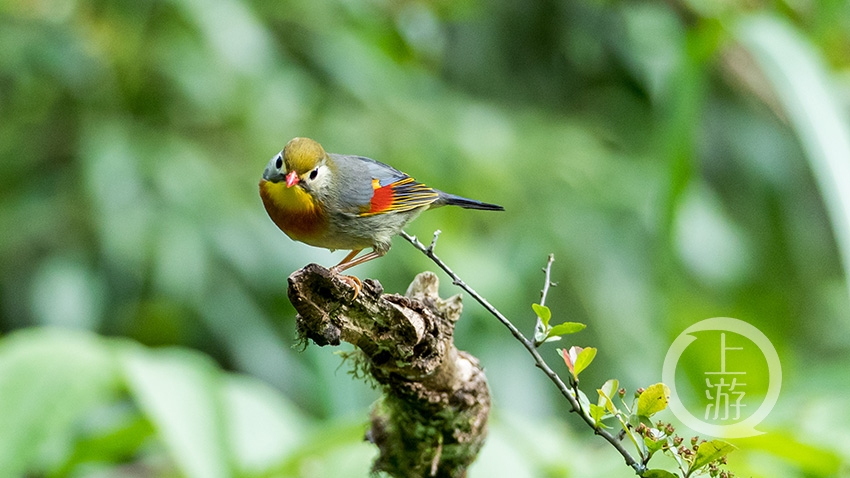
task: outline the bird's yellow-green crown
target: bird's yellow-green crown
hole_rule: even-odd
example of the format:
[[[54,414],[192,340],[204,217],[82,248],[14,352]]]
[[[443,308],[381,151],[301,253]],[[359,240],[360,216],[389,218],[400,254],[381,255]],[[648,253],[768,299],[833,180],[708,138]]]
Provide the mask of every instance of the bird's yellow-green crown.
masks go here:
[[[290,140],[284,148],[284,159],[287,171],[296,171],[297,174],[301,175],[315,168],[322,159],[326,157],[326,153],[322,146],[317,142],[309,138],[297,137]]]

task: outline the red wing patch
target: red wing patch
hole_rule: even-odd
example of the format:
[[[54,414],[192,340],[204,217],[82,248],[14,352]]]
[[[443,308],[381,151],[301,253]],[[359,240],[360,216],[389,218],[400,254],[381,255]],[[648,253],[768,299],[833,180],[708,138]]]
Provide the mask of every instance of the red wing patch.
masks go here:
[[[371,198],[369,214],[374,214],[382,212],[388,209],[392,206],[394,197],[393,188],[393,184],[381,187],[377,179],[373,179],[372,184],[374,190],[372,198]]]
[[[366,216],[392,212],[406,211],[431,204],[439,197],[436,191],[420,183],[415,182],[412,178],[406,177],[400,180],[382,187],[378,179],[372,179],[373,194],[368,211],[364,211],[360,216]]]

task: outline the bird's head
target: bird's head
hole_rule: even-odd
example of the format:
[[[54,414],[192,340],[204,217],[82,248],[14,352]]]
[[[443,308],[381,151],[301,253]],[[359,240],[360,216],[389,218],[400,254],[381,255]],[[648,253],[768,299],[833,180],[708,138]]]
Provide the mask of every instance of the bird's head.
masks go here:
[[[309,192],[321,187],[329,181],[330,171],[329,165],[330,158],[321,145],[312,139],[297,137],[290,140],[281,152],[271,158],[263,173],[263,179],[275,183],[284,182],[287,188],[291,188],[297,185]]]

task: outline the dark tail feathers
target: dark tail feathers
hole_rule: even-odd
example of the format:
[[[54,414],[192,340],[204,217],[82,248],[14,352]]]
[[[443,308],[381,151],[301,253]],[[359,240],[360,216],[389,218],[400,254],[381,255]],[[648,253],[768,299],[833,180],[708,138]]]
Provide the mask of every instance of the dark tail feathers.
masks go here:
[[[487,203],[450,194],[440,191],[440,199],[436,202],[440,205],[452,205],[459,206],[463,208],[472,209],[498,211],[504,211],[504,207],[494,204]]]

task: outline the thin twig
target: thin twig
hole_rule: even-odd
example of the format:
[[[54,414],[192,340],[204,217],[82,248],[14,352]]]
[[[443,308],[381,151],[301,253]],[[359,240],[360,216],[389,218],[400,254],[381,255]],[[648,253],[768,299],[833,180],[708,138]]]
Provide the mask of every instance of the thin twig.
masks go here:
[[[431,242],[427,249],[427,251],[433,253],[434,250],[436,246],[438,238],[442,231],[438,229],[433,233],[433,237]]]
[[[541,291],[541,296],[540,305],[545,306],[546,299],[548,294],[549,288],[552,284],[551,279],[551,267],[554,260],[554,253],[549,253],[546,267],[542,269],[545,277],[543,289]],[[545,343],[547,337],[548,327],[538,315],[536,318],[534,340],[533,344],[536,348]]]
[[[625,460],[626,464],[632,468],[639,476],[646,471],[646,467],[639,462],[626,450],[621,441],[604,429],[597,427],[594,420],[588,414],[583,412],[577,398],[570,389],[548,365],[535,347],[532,341],[528,340],[505,316],[472,288],[463,281],[457,274],[434,253],[434,248],[438,233],[436,233],[430,247],[424,246],[417,238],[402,231],[400,235],[428,257],[452,279],[453,283],[468,293],[508,329],[511,333],[526,349],[531,355],[535,363],[554,384],[571,405],[572,411],[577,412],[596,434],[601,436],[617,450]],[[544,290],[548,289],[549,279],[547,274]],[[548,267],[554,259],[551,255]]]
[[[541,296],[540,305],[544,306],[550,286],[553,286],[557,284],[551,282],[551,268],[554,261],[554,254],[550,253],[548,257],[547,264],[543,270],[545,277],[543,290],[542,288],[541,292]]]

